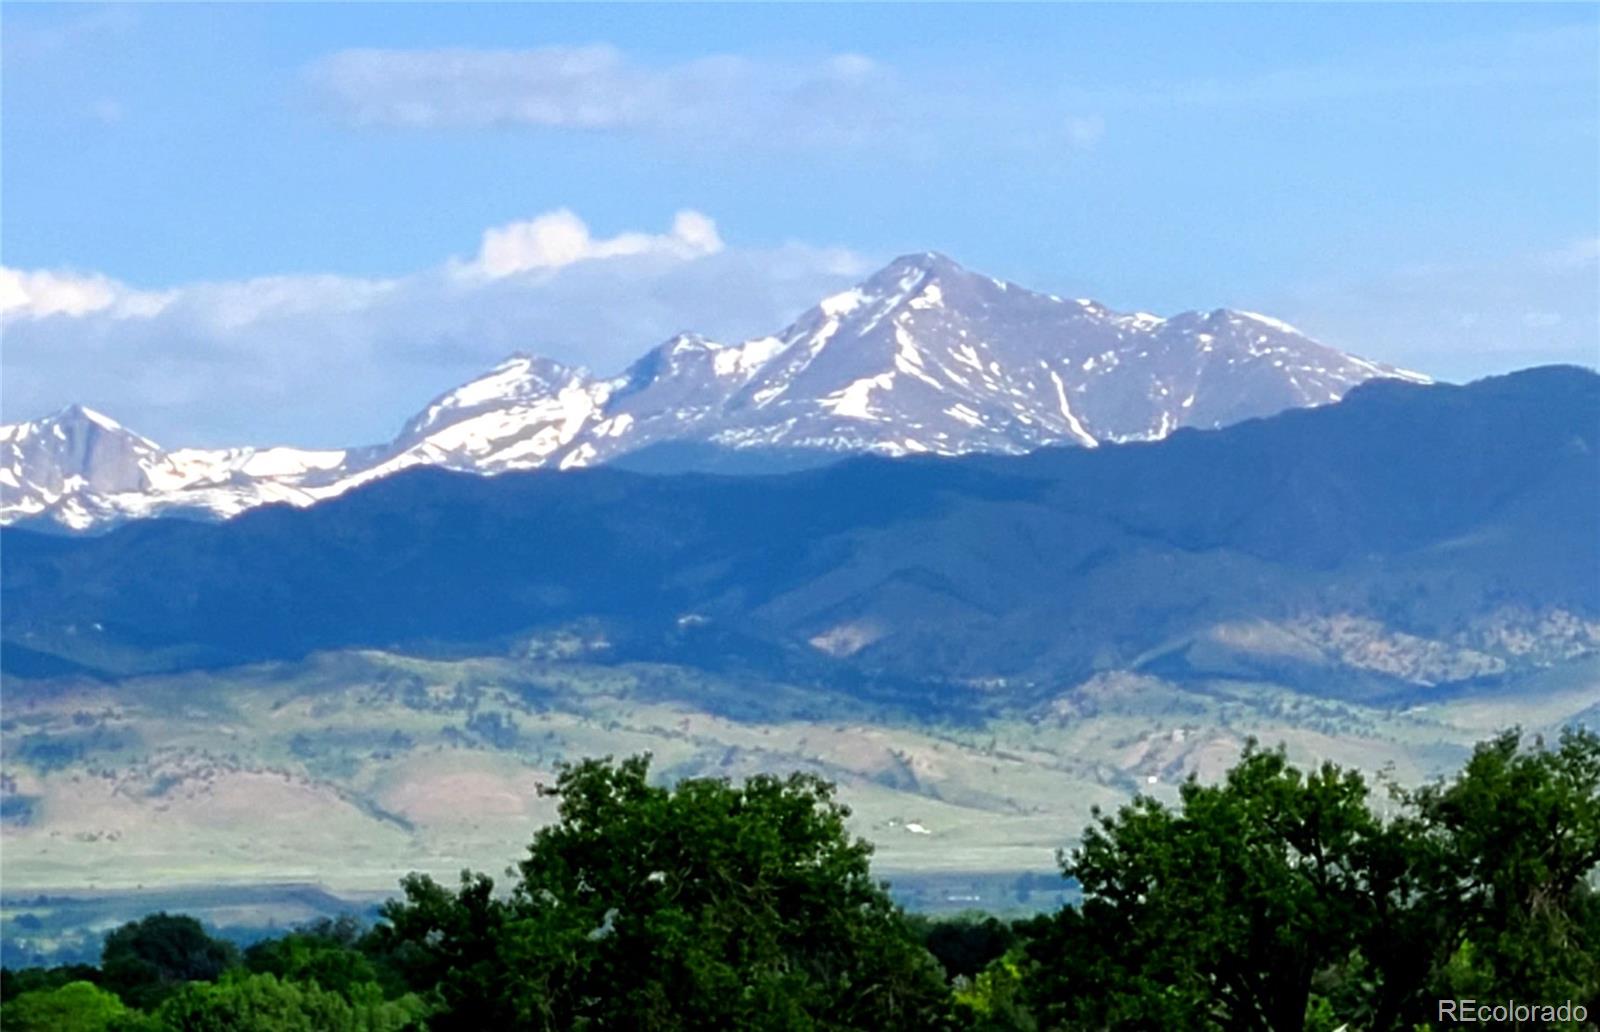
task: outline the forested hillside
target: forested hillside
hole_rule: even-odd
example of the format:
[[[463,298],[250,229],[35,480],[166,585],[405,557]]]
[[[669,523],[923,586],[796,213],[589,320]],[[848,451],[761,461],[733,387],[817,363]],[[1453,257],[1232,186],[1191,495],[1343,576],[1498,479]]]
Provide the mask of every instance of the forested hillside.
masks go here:
[[[867,460],[778,477],[652,476],[604,470],[480,477],[426,470],[392,477],[310,509],[265,508],[220,525],[150,520],[90,540],[4,533],[5,654],[14,673],[62,664],[107,675],[213,667],[350,647],[499,655],[527,637],[589,621],[612,655],[716,666],[732,654],[754,659],[763,673],[825,681],[870,676],[944,685],[947,699],[976,682],[1007,687],[1006,698],[1121,668],[1184,676],[1253,673],[1329,695],[1373,695],[1542,668],[1600,648],[1600,426],[1600,376],[1575,368],[1542,368],[1460,387],[1374,381],[1337,404],[1148,444],[1049,450],[1013,458]]]

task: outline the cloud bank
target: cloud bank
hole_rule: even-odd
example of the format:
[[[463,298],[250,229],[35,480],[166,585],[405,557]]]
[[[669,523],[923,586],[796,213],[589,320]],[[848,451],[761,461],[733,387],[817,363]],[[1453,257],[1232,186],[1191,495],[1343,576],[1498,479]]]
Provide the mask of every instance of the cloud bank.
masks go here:
[[[0,269],[0,363],[0,419],[29,419],[78,400],[101,409],[167,446],[260,443],[337,446],[388,439],[407,416],[443,390],[479,374],[514,351],[529,351],[610,374],[677,331],[691,329],[729,340],[777,330],[819,298],[858,279],[874,264],[851,250],[792,243],[770,248],[728,247],[714,221],[700,212],[679,211],[665,232],[596,237],[575,213],[562,209],[484,231],[477,251],[403,277],[283,276],[188,284],[159,291],[142,290],[98,274],[57,270]]]

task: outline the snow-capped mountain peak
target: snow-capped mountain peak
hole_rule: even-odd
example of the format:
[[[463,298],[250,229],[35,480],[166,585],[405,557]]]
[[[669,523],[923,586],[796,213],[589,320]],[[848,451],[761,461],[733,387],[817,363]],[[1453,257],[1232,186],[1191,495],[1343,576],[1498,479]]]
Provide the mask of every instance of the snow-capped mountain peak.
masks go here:
[[[589,378],[587,371],[537,356],[520,353],[511,356],[482,376],[438,396],[420,413],[407,422],[400,435],[402,441],[420,439],[439,427],[457,422],[469,415],[508,405],[533,404],[557,395],[564,389]]]
[[[123,426],[110,417],[82,404],[74,403],[59,411],[55,418],[59,424],[86,423],[105,431],[115,432],[124,431]]]
[[[1119,313],[1089,299],[1064,299],[979,274],[934,251],[901,256],[859,284],[824,298],[780,332],[730,344],[680,332],[610,379],[532,354],[514,354],[483,375],[436,397],[387,445],[326,452],[284,448],[167,451],[96,412],[76,406],[34,422],[0,426],[0,522],[43,518],[77,529],[168,511],[223,517],[269,501],[305,505],[414,465],[437,465],[486,473],[593,465],[666,441],[749,451],[902,454],[1024,451],[1051,443],[1084,446],[1164,437],[1181,427],[1212,428],[1285,409],[1334,402],[1356,384],[1379,376],[1425,381],[1426,377],[1327,348],[1272,316],[1225,308],[1175,314]]]
[[[41,518],[74,529],[177,509],[227,516],[264,502],[285,501],[306,504],[316,499],[301,487],[324,482],[347,461],[347,451],[315,451],[287,448],[185,449],[169,451],[93,409],[76,404],[39,420],[0,426],[0,523]]]
[[[85,488],[99,492],[141,489],[146,484],[141,464],[160,452],[159,445],[126,429],[110,417],[76,403],[36,421],[0,426],[0,484],[11,490],[27,482],[48,496]]]

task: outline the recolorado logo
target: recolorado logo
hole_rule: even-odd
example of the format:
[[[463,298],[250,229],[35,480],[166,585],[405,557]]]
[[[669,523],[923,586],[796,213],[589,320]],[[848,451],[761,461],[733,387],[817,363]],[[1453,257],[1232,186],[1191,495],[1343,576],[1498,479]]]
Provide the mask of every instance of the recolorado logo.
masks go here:
[[[1459,1023],[1552,1022],[1581,1022],[1587,1019],[1587,1008],[1581,1004],[1573,1004],[1570,1000],[1558,1005],[1520,1003],[1513,1001],[1502,1003],[1481,1003],[1471,999],[1455,1000],[1440,999],[1438,1003],[1438,1018],[1441,1022],[1448,1020]]]

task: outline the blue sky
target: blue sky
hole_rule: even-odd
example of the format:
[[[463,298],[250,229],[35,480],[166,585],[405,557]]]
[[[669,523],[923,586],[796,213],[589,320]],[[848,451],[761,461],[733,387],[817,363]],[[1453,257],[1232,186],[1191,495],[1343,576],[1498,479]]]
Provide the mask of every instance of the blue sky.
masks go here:
[[[1049,291],[1162,313],[1226,305],[1276,313],[1333,345],[1456,380],[1548,361],[1596,361],[1600,214],[1600,17],[1593,6],[621,6],[237,5],[72,7],[4,5],[3,166],[0,170],[4,418],[19,419],[80,399],[169,444],[268,439],[322,445],[381,439],[427,398],[520,348],[610,371],[680,328],[729,337],[777,330],[809,302],[903,251],[937,249],[976,269]]]

